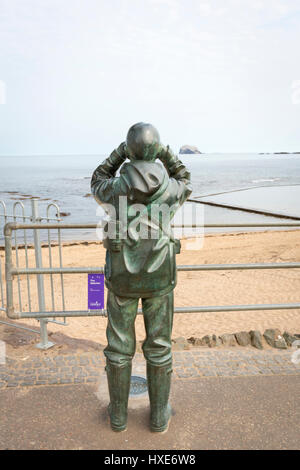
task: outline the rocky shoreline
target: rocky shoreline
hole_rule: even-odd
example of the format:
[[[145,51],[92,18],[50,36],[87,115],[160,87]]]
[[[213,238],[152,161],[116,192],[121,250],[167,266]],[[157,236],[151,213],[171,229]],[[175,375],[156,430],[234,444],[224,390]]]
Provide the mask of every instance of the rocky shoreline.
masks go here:
[[[292,334],[286,331],[282,335],[279,329],[274,329],[270,328],[265,330],[263,334],[257,330],[252,330],[248,332],[242,331],[232,334],[214,335],[206,335],[201,338],[195,337],[191,337],[187,339],[183,337],[179,337],[172,340],[172,346],[173,350],[186,350],[191,348],[189,347],[207,347],[211,348],[224,346],[227,347],[244,346],[242,347],[251,346],[261,350],[267,345],[277,349],[287,349],[292,346],[295,341],[299,341],[300,346],[300,334]]]

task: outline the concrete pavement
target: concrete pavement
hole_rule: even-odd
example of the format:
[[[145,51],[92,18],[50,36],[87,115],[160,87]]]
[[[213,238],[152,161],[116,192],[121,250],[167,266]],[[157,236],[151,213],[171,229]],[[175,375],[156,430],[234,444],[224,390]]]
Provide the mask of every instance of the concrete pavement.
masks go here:
[[[300,449],[300,408],[299,404],[300,375],[277,375],[269,376],[262,375],[231,377],[217,377],[175,378],[173,382],[171,402],[175,411],[168,433],[163,435],[151,433],[148,428],[149,411],[146,401],[144,406],[135,408],[130,406],[128,426],[128,430],[121,434],[112,432],[109,426],[105,402],[97,397],[95,384],[48,385],[4,388],[0,392],[1,413],[0,426],[0,449],[122,449],[126,450],[139,449],[187,449],[191,450],[214,449]]]

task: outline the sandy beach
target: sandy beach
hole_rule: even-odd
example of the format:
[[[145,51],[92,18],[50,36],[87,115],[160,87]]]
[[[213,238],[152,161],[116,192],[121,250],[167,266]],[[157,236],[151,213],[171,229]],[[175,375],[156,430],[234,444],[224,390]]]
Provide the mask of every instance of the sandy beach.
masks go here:
[[[210,272],[178,272],[178,282],[175,292],[175,307],[189,306],[279,303],[299,302],[300,282],[300,269],[283,270],[220,271]],[[272,231],[265,232],[214,234],[205,236],[202,250],[187,250],[187,244],[191,245],[191,240],[182,240],[182,251],[177,257],[177,265],[230,263],[293,262],[300,262],[300,230]],[[295,310],[273,311],[177,314],[174,319],[173,338],[180,336],[187,338],[193,336],[200,337],[206,334],[221,334],[253,329],[263,331],[267,328],[279,328],[282,332],[286,330],[295,333],[300,333],[300,310]],[[48,323],[48,332],[60,332],[70,337],[92,341],[105,345],[106,318],[98,317],[67,318],[67,326]],[[105,250],[100,242],[68,244],[63,246],[63,266],[103,266],[105,257]],[[67,310],[85,310],[87,306],[87,274],[64,275],[64,286]],[[55,310],[61,310],[61,295],[60,276],[56,275],[52,277],[55,290]],[[25,276],[20,276],[23,310],[28,311],[27,281]],[[143,340],[145,334],[142,316],[138,316],[136,322],[137,340]],[[36,279],[32,276],[30,282],[33,311],[37,308]],[[49,276],[45,276],[45,284],[47,308],[51,310],[52,302]],[[58,248],[54,247],[52,251],[53,265],[57,266],[59,262]],[[43,263],[46,267],[49,261],[48,249],[43,247]],[[19,250],[19,266],[25,266],[24,250]],[[34,251],[29,249],[29,266],[34,267]],[[26,320],[23,324],[39,327],[36,320]],[[14,284],[16,302],[18,302],[17,279]],[[4,267],[4,252],[0,251],[2,270]],[[5,320],[5,314],[1,313],[0,318]]]

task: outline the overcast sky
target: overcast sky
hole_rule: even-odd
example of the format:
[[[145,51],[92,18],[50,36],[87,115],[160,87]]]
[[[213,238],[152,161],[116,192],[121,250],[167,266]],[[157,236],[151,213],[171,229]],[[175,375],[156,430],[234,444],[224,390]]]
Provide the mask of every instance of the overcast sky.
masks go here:
[[[0,0],[0,155],[37,154],[76,154],[107,153],[125,139],[128,128],[134,123],[140,121],[151,122],[158,128],[163,142],[177,151],[182,144],[196,145],[202,152],[300,151],[300,0]]]

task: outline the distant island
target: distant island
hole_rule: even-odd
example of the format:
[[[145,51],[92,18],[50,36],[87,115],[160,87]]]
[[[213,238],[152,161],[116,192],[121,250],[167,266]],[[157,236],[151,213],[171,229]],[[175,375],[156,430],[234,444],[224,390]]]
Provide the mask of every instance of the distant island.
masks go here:
[[[179,154],[201,154],[201,153],[196,146],[189,145],[185,145],[180,148]]]
[[[296,154],[300,154],[300,152],[275,152],[269,153],[263,152],[265,153],[260,153],[260,155],[268,155],[272,154],[277,155],[283,155]]]

